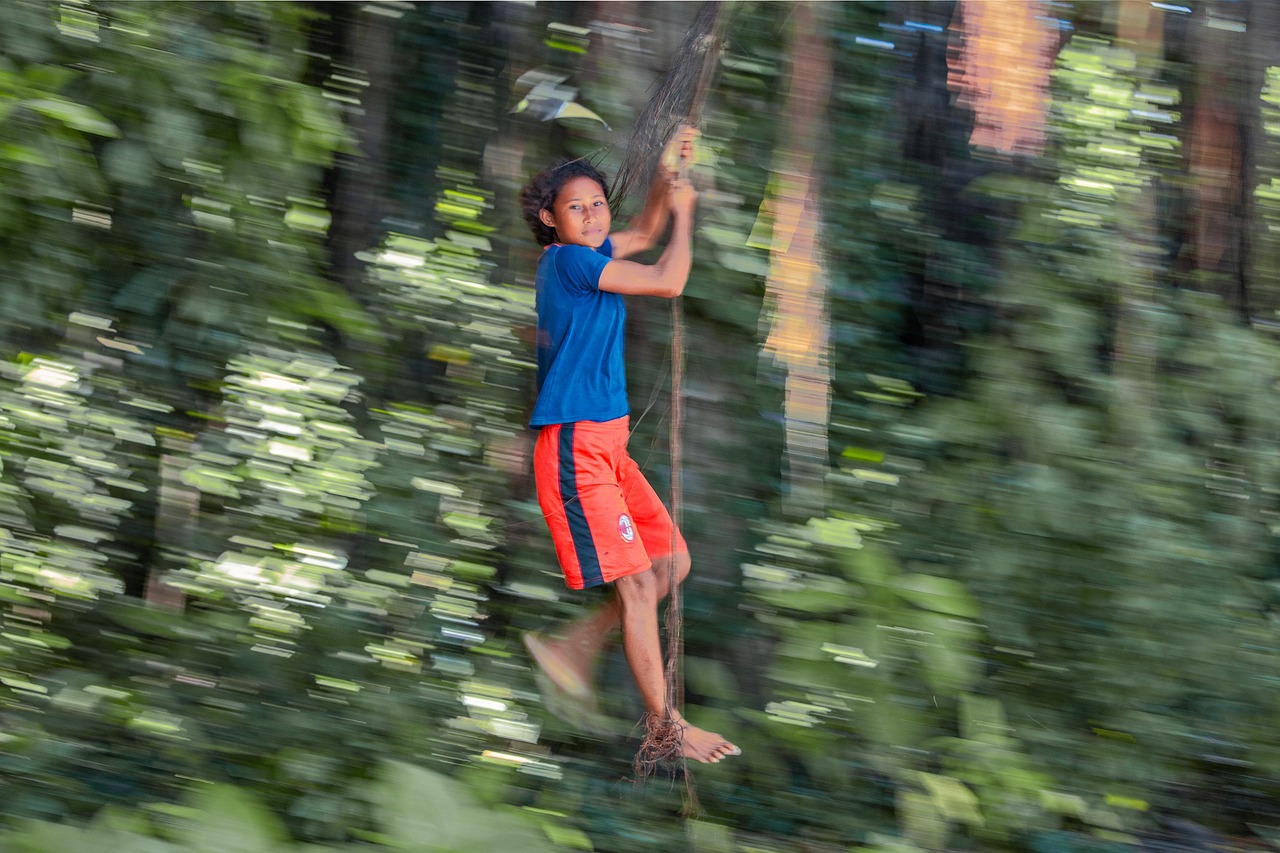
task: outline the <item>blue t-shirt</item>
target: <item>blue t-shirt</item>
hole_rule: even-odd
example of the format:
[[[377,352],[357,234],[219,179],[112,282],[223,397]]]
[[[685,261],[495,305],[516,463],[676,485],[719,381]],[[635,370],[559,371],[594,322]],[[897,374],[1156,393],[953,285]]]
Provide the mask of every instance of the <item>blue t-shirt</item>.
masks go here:
[[[607,239],[597,251],[584,246],[554,244],[545,248],[538,266],[536,280],[538,395],[530,422],[531,427],[580,421],[604,422],[629,414],[624,361],[625,304],[621,295],[599,290],[600,273],[612,258],[612,242]]]

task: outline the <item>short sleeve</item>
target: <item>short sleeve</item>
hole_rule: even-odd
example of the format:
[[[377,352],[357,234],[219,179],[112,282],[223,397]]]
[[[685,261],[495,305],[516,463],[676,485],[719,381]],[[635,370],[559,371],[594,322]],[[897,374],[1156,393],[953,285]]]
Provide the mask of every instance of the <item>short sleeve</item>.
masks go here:
[[[587,247],[574,245],[567,245],[559,248],[554,260],[558,274],[568,290],[581,293],[597,291],[602,270],[611,260],[610,255],[600,251],[595,251]],[[611,249],[611,245],[606,239],[606,243],[601,249],[607,246]]]

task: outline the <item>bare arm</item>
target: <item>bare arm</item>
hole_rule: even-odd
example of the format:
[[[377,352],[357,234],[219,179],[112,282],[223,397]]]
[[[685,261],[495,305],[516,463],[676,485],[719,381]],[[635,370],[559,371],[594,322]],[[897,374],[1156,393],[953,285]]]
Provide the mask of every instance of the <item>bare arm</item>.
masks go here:
[[[653,178],[642,212],[629,223],[627,229],[614,233],[611,237],[614,259],[619,260],[644,252],[655,245],[666,227],[670,210],[668,200],[668,185],[673,176],[660,162],[655,169]]]
[[[671,183],[680,177],[674,169],[691,163],[694,155],[694,140],[699,135],[696,129],[688,125],[681,125],[668,144],[668,153],[659,158],[644,206],[640,214],[629,224],[627,229],[615,233],[611,236],[614,258],[620,260],[643,252],[653,247],[662,235],[667,225],[670,210],[669,189]]]
[[[696,202],[696,192],[687,181],[677,180],[672,182],[670,192],[674,223],[669,241],[659,260],[651,265],[616,259],[609,262],[602,270],[599,282],[599,290],[620,294],[674,298],[683,292],[691,267],[691,244],[694,206]]]

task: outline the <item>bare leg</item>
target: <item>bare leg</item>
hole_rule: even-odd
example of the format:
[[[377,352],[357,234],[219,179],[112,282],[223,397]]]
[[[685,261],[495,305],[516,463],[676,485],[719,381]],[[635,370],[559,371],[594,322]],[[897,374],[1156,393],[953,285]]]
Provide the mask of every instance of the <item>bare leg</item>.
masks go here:
[[[595,705],[591,685],[595,664],[609,636],[619,623],[619,610],[612,599],[562,628],[554,637],[533,633],[524,634],[524,643],[540,669],[560,690],[590,705]]]
[[[621,611],[618,597],[614,597],[583,616],[568,623],[552,635],[526,634],[524,638],[526,646],[540,668],[556,686],[568,694],[589,704],[594,704],[592,689],[594,669],[600,654],[621,621]],[[668,595],[670,583],[670,557],[656,559],[649,573],[657,580],[658,601]],[[676,557],[677,583],[682,583],[688,574],[690,565],[689,554],[683,553]]]
[[[651,568],[645,572],[619,579],[615,584],[620,614],[625,654],[648,714],[661,718],[667,711],[662,650],[658,627],[657,607],[663,583]],[[683,719],[674,708],[669,711],[683,729],[682,750],[684,756],[705,763],[714,763],[739,752],[736,747],[716,734],[694,727]]]

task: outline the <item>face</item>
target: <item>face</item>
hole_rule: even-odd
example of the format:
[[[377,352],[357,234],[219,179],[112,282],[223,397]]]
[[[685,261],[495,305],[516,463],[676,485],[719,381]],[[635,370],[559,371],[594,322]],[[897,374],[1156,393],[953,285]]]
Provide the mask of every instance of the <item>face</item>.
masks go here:
[[[611,215],[601,184],[588,177],[580,176],[569,180],[560,190],[550,210],[544,209],[539,213],[543,223],[555,229],[558,242],[566,244],[581,245],[595,249],[602,245],[610,233]]]

